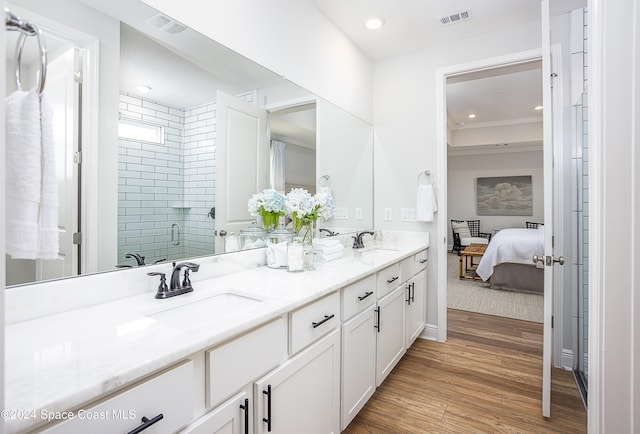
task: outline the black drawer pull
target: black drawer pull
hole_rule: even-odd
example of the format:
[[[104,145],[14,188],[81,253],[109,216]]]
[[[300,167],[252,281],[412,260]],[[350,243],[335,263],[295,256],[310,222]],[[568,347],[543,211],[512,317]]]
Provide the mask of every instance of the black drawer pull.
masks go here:
[[[377,325],[374,325],[374,328],[376,328],[378,333],[380,333],[380,307],[378,306],[375,310],[375,311],[377,315]]]
[[[313,329],[314,328],[316,328],[326,322],[333,318],[334,318],[335,315],[333,314],[329,315],[324,315],[324,319],[318,322],[312,322]]]
[[[143,416],[141,420],[143,424],[139,426],[133,430],[128,433],[129,434],[137,434],[145,430],[154,424],[164,418],[162,413],[149,420],[148,418]]]
[[[394,276],[396,277],[392,277],[392,278],[387,280],[387,284],[388,282],[389,284],[394,282],[395,281],[399,279],[399,276]]]
[[[425,259],[421,259],[419,262],[421,263],[419,264],[423,264],[427,262],[429,260]]]
[[[411,302],[415,302],[415,282],[412,282],[410,285],[410,298]]]
[[[245,434],[249,434],[249,401],[250,400],[246,399],[244,401],[244,405],[241,404],[239,407],[243,410],[244,410],[244,430]]]
[[[271,433],[271,385],[268,385],[266,391],[263,391],[263,394],[267,395],[267,417],[263,418],[263,422],[267,423],[267,431]]]
[[[371,292],[366,292],[365,295],[361,296],[358,296],[358,300],[361,301],[365,299],[373,294],[373,291],[369,291]]]
[[[405,287],[407,290],[407,298],[404,300],[409,304],[407,305],[411,305],[411,284],[407,284]]]

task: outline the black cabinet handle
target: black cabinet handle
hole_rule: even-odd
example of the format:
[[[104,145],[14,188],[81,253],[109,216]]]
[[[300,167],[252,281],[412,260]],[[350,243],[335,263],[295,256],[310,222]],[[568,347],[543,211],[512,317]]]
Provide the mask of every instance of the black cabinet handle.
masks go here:
[[[314,328],[316,328],[326,322],[333,318],[334,318],[335,315],[333,314],[329,315],[324,315],[324,319],[318,322],[312,322],[313,329]]]
[[[369,291],[371,292],[366,292],[365,295],[361,296],[358,296],[358,300],[361,301],[365,299],[373,294],[373,291]]]
[[[410,296],[411,302],[415,302],[415,282],[412,282],[410,286]]]
[[[429,260],[426,259],[422,259],[419,261],[421,265],[422,264],[423,264]]]
[[[412,300],[411,299],[411,284],[407,284],[405,287],[407,290],[407,297],[404,301],[408,303],[408,305],[410,305]]]
[[[396,277],[392,277],[392,278],[387,280],[387,284],[388,282],[389,284],[394,282],[395,281],[399,279],[399,276],[394,276]]]
[[[139,426],[133,430],[128,433],[129,434],[137,434],[145,430],[154,424],[162,419],[163,419],[163,415],[161,412],[160,414],[151,419],[147,419],[149,418],[143,416],[141,420],[143,424]]]
[[[267,395],[267,417],[263,418],[263,422],[267,423],[267,431],[271,433],[271,385],[268,385],[266,391],[263,390],[263,394]]]
[[[377,315],[377,325],[374,325],[374,328],[376,328],[378,333],[380,333],[380,307],[378,306],[375,310],[375,311]]]
[[[243,410],[244,410],[244,430],[245,434],[249,434],[249,401],[250,400],[246,399],[244,401],[244,405],[241,404],[239,407]]]

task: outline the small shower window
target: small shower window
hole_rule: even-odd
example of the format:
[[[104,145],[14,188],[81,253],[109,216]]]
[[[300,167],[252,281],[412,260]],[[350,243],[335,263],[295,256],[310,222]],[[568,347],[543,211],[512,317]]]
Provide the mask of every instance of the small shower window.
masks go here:
[[[149,142],[153,143],[164,144],[164,127],[162,126],[146,123],[130,119],[120,118],[118,125],[118,134],[120,138],[139,141]]]

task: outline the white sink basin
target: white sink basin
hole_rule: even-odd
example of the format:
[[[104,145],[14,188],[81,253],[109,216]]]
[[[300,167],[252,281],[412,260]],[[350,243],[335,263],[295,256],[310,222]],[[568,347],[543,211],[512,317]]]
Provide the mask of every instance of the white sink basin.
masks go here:
[[[370,246],[368,246],[361,249],[357,249],[353,251],[359,251],[363,253],[367,252],[380,251],[395,252],[399,249],[388,246],[374,245]]]
[[[160,323],[183,327],[193,327],[213,322],[229,315],[234,314],[262,302],[262,300],[245,295],[231,292],[225,292],[214,295],[210,297],[170,307],[166,309],[154,312],[147,315],[149,317]]]

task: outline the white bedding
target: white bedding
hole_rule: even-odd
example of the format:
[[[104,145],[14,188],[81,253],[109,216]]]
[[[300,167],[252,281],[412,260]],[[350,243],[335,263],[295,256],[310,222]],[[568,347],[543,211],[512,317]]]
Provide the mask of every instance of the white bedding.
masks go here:
[[[517,263],[529,265],[533,265],[532,259],[533,255],[544,256],[544,226],[537,229],[527,229],[513,228],[500,230],[492,238],[477,268],[476,272],[485,282],[489,279],[493,273],[494,267],[501,263]]]

